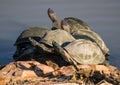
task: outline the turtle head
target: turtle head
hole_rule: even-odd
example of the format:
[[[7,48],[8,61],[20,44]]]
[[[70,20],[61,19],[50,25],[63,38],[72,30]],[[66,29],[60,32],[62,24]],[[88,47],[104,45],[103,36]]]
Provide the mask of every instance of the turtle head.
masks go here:
[[[48,15],[51,20],[53,23],[53,25],[52,30],[59,29],[61,29],[61,20],[58,20],[57,17],[56,13],[50,8],[48,8]]]
[[[70,33],[70,27],[68,23],[64,20],[62,20],[61,23],[61,28],[66,31]]]
[[[53,22],[57,21],[57,17],[55,12],[50,8],[48,8],[48,15],[52,22],[55,23]]]

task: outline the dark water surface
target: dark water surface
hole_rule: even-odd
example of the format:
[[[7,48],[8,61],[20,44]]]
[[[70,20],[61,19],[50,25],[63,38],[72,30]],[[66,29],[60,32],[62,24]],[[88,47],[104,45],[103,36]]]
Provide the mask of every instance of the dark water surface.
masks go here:
[[[15,48],[13,45],[15,41],[22,31],[30,27],[36,26],[40,26],[51,27],[51,22],[47,15],[47,9],[50,8],[54,9],[57,14],[58,14],[59,18],[61,18],[71,16],[82,19],[84,21],[88,23],[94,31],[101,35],[101,37],[102,37],[109,48],[111,53],[111,56],[109,57],[110,61],[111,64],[116,66],[120,69],[120,24],[120,0],[0,0],[0,63],[2,64],[6,64],[10,62],[11,61],[13,61],[12,56],[15,50]]]

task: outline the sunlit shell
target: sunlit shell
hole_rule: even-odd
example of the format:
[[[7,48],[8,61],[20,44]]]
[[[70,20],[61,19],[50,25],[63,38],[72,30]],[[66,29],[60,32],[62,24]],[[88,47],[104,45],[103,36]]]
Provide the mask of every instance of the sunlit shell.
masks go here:
[[[64,46],[65,49],[71,57],[72,59],[73,60],[79,64],[100,64],[104,62],[105,61],[105,57],[100,49],[96,44],[97,43],[94,43],[88,40],[83,39],[80,39],[76,40],[72,42],[65,47]]]
[[[109,50],[101,37],[96,33],[92,31],[84,30],[81,30],[77,31],[73,33],[72,34],[75,39],[84,39],[89,40],[96,43],[97,44],[100,49],[101,47],[102,52],[106,55],[107,53],[109,56]]]

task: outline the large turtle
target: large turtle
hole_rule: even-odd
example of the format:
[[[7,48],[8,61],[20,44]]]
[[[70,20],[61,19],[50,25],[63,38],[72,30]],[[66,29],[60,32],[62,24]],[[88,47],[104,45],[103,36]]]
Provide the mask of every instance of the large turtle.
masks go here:
[[[72,33],[79,30],[79,29],[90,30],[92,29],[88,26],[88,24],[81,20],[77,18],[71,17],[64,18],[60,20],[57,19],[57,16],[55,12],[50,8],[48,10],[48,15],[51,20],[53,23],[53,29],[52,27],[53,31],[55,29],[62,29],[61,24],[63,20],[69,24],[70,28],[71,29],[67,29],[66,27],[66,30],[70,32],[71,33]],[[65,24],[64,21],[63,23]]]
[[[53,43],[52,43],[55,50],[57,52],[68,62],[75,66],[76,69],[79,70],[78,64],[82,64],[85,65],[83,64],[92,65],[101,64],[105,61],[105,57],[102,52],[101,50],[97,45],[97,44],[91,41],[84,39],[78,39],[71,42],[71,43],[64,47],[61,47],[57,42],[53,41]]]
[[[92,31],[85,30],[81,29],[82,30],[77,31],[71,34],[73,35],[75,39],[84,39],[89,40],[96,43],[100,49],[101,49],[103,53],[106,57],[106,59],[108,55],[109,57],[110,53],[108,48],[101,37],[96,33]]]
[[[32,56],[35,56],[34,54],[37,54],[36,51],[37,53],[36,49],[37,51],[36,47],[33,47],[29,41],[29,39],[27,38],[31,37],[37,41],[39,41],[47,31],[51,30],[45,27],[31,27],[31,28],[24,30],[17,39],[14,45],[16,46],[16,51],[13,56],[13,57],[16,61],[19,60],[29,60]],[[26,56],[31,56],[31,57],[24,57]]]

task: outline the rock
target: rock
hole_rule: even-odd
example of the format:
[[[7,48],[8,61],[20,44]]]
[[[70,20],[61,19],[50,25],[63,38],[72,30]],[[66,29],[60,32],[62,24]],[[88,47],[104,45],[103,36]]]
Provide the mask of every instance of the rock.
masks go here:
[[[79,69],[82,70],[84,70],[88,72],[91,71],[99,71],[101,73],[108,74],[109,76],[110,72],[110,68],[106,66],[102,65],[79,65]]]
[[[28,70],[24,70],[22,73],[21,78],[30,77],[37,77],[37,75],[34,71]]]
[[[119,85],[120,83],[120,72],[116,67],[109,65],[110,66],[98,65],[79,65],[79,71],[76,73],[74,68],[71,65],[59,67],[58,69],[53,69],[54,65],[51,66],[43,64],[39,62],[35,61],[20,61],[16,62],[12,62],[10,63],[0,70],[0,85],[16,85],[17,84],[22,85],[20,84],[27,85],[54,85],[80,85],[88,84],[106,85]],[[77,74],[79,75],[77,79],[76,77],[76,80],[73,80],[73,79],[76,75]],[[53,63],[51,62],[50,62],[51,64]]]
[[[75,73],[73,67],[71,66],[64,66],[62,67],[58,70],[54,71],[53,74],[55,76],[61,75],[70,76],[74,74]]]
[[[39,75],[46,74],[55,70],[53,68],[40,63],[36,61],[17,61],[19,62],[14,62],[10,63],[4,67],[4,68],[0,70],[0,84],[4,82],[10,82],[11,79],[15,80],[19,78],[20,76],[20,80],[32,77],[38,77]]]

